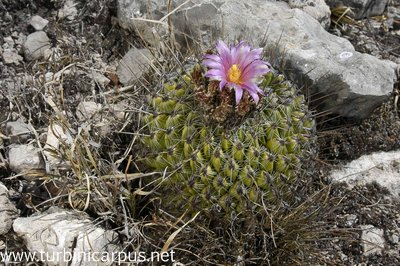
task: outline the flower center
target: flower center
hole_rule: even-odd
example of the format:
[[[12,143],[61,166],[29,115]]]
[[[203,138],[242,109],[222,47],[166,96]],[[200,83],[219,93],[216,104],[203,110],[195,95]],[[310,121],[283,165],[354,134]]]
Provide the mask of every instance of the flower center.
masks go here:
[[[242,83],[241,78],[241,71],[238,66],[237,64],[233,64],[228,71],[227,75],[228,77],[228,81],[233,83],[240,84]]]

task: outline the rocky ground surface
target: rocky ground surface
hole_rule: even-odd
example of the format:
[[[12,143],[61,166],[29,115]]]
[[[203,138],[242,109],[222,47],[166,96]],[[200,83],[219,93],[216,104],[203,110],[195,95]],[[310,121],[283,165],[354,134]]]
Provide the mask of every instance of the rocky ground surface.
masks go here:
[[[119,14],[116,1],[108,0],[93,1],[73,0],[54,1],[0,0],[0,160],[0,207],[0,251],[44,250],[44,243],[35,238],[38,231],[52,239],[63,239],[65,244],[56,247],[74,246],[75,251],[85,251],[85,243],[100,241],[94,250],[111,252],[121,246],[128,250],[134,250],[141,246],[146,250],[168,248],[169,237],[178,227],[174,224],[151,216],[152,210],[143,199],[149,192],[140,188],[140,174],[129,170],[135,168],[131,155],[135,141],[138,115],[135,109],[140,107],[145,93],[130,85],[135,80],[145,84],[151,79],[145,74],[155,66],[149,62],[168,52],[169,46],[157,41],[157,34],[148,36],[146,29],[139,34],[120,26],[116,18]],[[315,109],[318,126],[318,154],[315,180],[318,185],[329,189],[330,202],[326,212],[321,216],[322,238],[313,240],[319,251],[315,255],[321,265],[400,265],[400,156],[398,152],[369,155],[375,152],[397,151],[400,147],[400,133],[399,104],[400,89],[398,80],[392,82],[393,92],[366,118],[359,120],[365,113],[360,112],[360,117],[343,117]],[[381,65],[388,69],[400,63],[400,1],[390,1],[382,14],[373,17],[357,19],[353,24],[332,25],[328,30],[333,34],[348,39],[358,52],[374,55],[372,62],[378,58],[392,61]],[[192,259],[207,265],[207,252],[197,255],[188,251],[185,263]],[[144,229],[155,224],[171,234],[149,232]],[[170,63],[159,60],[156,69],[161,72]],[[389,180],[389,187],[385,188],[386,182],[362,183],[365,179],[375,181]],[[328,17],[316,16],[326,28]],[[330,179],[349,182],[326,185]],[[83,210],[87,213],[80,216],[69,209]],[[145,48],[150,44],[158,47],[157,52]],[[285,1],[295,7],[297,1]],[[186,231],[187,236],[195,237],[193,232]],[[370,99],[366,102],[374,106],[376,102]],[[309,72],[306,66],[297,71]],[[196,23],[207,23],[196,17]],[[55,233],[67,228],[68,233]],[[91,233],[83,233],[88,227]]]

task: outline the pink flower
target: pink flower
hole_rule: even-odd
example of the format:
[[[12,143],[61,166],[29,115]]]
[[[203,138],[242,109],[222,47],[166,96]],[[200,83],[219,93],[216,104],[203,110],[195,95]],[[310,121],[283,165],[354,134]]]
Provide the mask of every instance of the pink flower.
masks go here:
[[[262,48],[252,50],[251,47],[243,42],[241,42],[234,46],[228,47],[223,41],[219,41],[216,46],[218,54],[216,55],[206,55],[203,65],[209,68],[205,75],[210,79],[220,81],[219,87],[221,91],[224,87],[233,88],[235,91],[236,105],[240,102],[244,90],[248,92],[257,104],[259,100],[258,92],[263,96],[263,91],[258,86],[261,77],[270,71],[270,64],[261,59]]]

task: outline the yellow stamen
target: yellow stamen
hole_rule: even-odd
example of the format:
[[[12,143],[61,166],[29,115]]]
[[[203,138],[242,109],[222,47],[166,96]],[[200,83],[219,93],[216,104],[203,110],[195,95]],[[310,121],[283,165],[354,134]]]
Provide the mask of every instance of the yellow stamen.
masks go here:
[[[241,71],[238,66],[237,64],[233,64],[228,71],[227,75],[228,77],[228,82],[237,83],[235,84],[240,84],[242,83],[241,76]]]

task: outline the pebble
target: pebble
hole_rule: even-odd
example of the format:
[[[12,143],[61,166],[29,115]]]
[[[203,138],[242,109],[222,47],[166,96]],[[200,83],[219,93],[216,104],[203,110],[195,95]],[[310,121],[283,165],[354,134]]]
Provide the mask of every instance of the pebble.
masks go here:
[[[65,18],[72,21],[73,20],[74,20],[78,13],[76,6],[76,3],[72,0],[66,0],[62,9],[58,11],[58,16],[60,19],[64,19]]]
[[[0,235],[6,234],[11,228],[12,226],[13,220],[17,218],[18,216],[18,212],[16,208],[13,203],[9,200],[8,194],[8,190],[1,182],[0,185]],[[2,249],[1,246],[1,242],[0,245],[0,250]]]
[[[362,231],[361,238],[361,244],[363,248],[364,254],[366,256],[375,254],[380,255],[381,255],[385,245],[384,232],[382,229],[376,228],[374,226],[370,225],[362,225],[361,227]]]
[[[22,174],[26,177],[25,173],[29,173],[31,170],[44,169],[44,163],[40,154],[39,149],[31,144],[27,145],[11,145],[8,154],[9,164],[10,170],[18,174]]]
[[[50,40],[45,32],[41,31],[37,31],[29,35],[23,45],[24,50],[26,59],[29,61],[38,59],[44,56],[47,50],[51,49]]]
[[[36,15],[32,17],[30,21],[30,25],[37,31],[41,31],[42,30],[48,25],[49,21],[37,15]]]
[[[31,136],[33,131],[32,127],[27,124],[20,121],[16,121],[14,122],[7,122],[6,129],[7,136],[10,138],[10,143],[14,144],[21,143],[26,143],[26,142]]]
[[[153,58],[151,52],[147,49],[140,49],[134,47],[134,48],[130,49],[127,54],[123,57],[118,66],[116,72],[119,78],[120,82],[124,85],[128,85],[130,84],[144,75],[144,73],[150,69]]]
[[[15,49],[7,49],[9,48],[2,50],[2,56],[5,64],[10,65],[8,64],[12,64],[19,65],[23,60],[22,56],[19,55]]]

